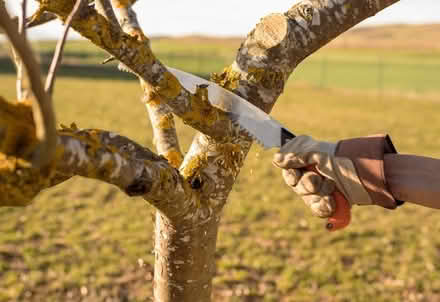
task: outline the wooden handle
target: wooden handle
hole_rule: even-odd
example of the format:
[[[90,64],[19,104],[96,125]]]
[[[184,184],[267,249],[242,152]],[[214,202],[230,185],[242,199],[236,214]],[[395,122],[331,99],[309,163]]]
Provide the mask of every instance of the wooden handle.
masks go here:
[[[351,208],[349,203],[343,194],[339,192],[336,188],[332,195],[335,202],[335,209],[334,213],[328,220],[325,228],[329,231],[334,231],[342,229],[346,227],[350,224],[351,218]],[[306,167],[306,170],[314,172],[320,174],[316,169],[314,165]]]

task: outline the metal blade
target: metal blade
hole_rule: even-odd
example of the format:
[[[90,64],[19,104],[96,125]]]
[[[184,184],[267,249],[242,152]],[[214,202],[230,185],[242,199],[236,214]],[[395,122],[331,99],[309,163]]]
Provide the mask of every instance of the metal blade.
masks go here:
[[[227,113],[233,122],[249,133],[253,138],[265,148],[280,147],[288,140],[296,136],[284,127],[277,121],[273,119],[266,113],[243,98],[225,89],[217,84],[180,70],[169,67],[167,68],[190,93],[195,93],[197,85],[207,85],[208,95],[209,100],[212,105]]]

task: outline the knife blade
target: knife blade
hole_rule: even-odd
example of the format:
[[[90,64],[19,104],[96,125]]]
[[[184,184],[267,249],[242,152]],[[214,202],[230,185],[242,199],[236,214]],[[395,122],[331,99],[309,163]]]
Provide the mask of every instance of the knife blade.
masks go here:
[[[217,84],[181,70],[168,67],[167,68],[179,81],[183,87],[194,94],[198,85],[207,85],[209,103],[215,107],[225,112],[233,122],[250,135],[255,140],[266,149],[277,147],[280,148],[290,140],[295,138],[295,135],[280,123],[262,110],[241,97],[225,89]],[[350,206],[344,195],[337,190],[332,193],[336,206],[334,214],[328,220],[326,227],[329,231],[334,231],[346,227],[350,222],[351,217],[350,212]],[[318,173],[314,166],[310,166],[305,169]]]

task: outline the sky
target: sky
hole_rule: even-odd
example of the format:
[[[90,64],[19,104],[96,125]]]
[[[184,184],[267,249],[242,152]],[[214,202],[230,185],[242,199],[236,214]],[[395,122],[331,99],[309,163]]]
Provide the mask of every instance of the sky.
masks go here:
[[[150,36],[166,35],[177,36],[196,34],[215,36],[244,36],[253,28],[260,18],[270,13],[286,11],[299,0],[274,0],[270,1],[260,0],[224,0],[220,1],[198,0],[165,0],[159,1],[139,0],[134,7],[144,32]],[[401,1],[384,10],[375,16],[363,22],[360,26],[387,24],[397,24],[440,23],[440,0],[401,0]],[[30,37],[35,39],[42,38],[58,38],[63,29],[58,21],[29,31]],[[15,0],[5,0],[11,7],[16,6],[19,1]],[[71,37],[75,37],[74,33]]]

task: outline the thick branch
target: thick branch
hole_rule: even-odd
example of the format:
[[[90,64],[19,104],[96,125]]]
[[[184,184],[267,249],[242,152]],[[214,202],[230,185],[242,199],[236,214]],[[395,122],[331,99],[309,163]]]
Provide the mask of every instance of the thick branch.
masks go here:
[[[130,196],[141,196],[166,215],[171,217],[180,216],[194,203],[192,189],[175,168],[169,165],[166,159],[137,144],[125,137],[109,132],[95,129],[89,130],[79,130],[74,126],[70,128],[64,128],[58,132],[57,157],[55,163],[55,173],[47,174],[26,164],[25,160],[0,152],[0,206],[21,206],[29,204],[39,191],[64,181],[75,175],[93,178],[115,185]]]
[[[202,132],[221,140],[226,138],[230,128],[230,122],[223,112],[213,107],[208,103],[200,99],[200,95],[193,95],[188,91],[182,87],[178,81],[154,55],[145,39],[138,39],[133,37],[128,34],[115,32],[114,28],[104,17],[99,14],[92,8],[88,8],[88,11],[81,16],[81,20],[76,20],[72,23],[72,27],[85,37],[98,46],[107,51],[125,65],[142,79],[145,83],[147,89],[152,90],[161,97],[161,101],[165,101],[175,114],[180,117],[188,124]],[[42,6],[41,8],[56,14],[62,19],[66,18],[72,8],[72,1],[68,0],[56,1],[39,0]]]
[[[251,31],[237,54],[236,61],[219,75],[214,75],[213,80],[222,86],[242,96],[250,102],[267,112],[271,110],[283,90],[286,81],[296,66],[305,58],[343,32],[398,0],[364,0],[360,1],[340,0],[306,0],[294,6],[284,14],[272,14],[262,19],[255,29]],[[218,184],[215,189],[216,195],[209,198],[212,207],[221,209],[224,204],[251,145],[250,138],[238,133],[230,141],[234,144],[221,144],[203,135],[196,138],[193,143],[189,152],[186,156],[181,169],[186,178],[201,174],[203,183],[213,183]],[[207,194],[212,189],[208,188]]]

